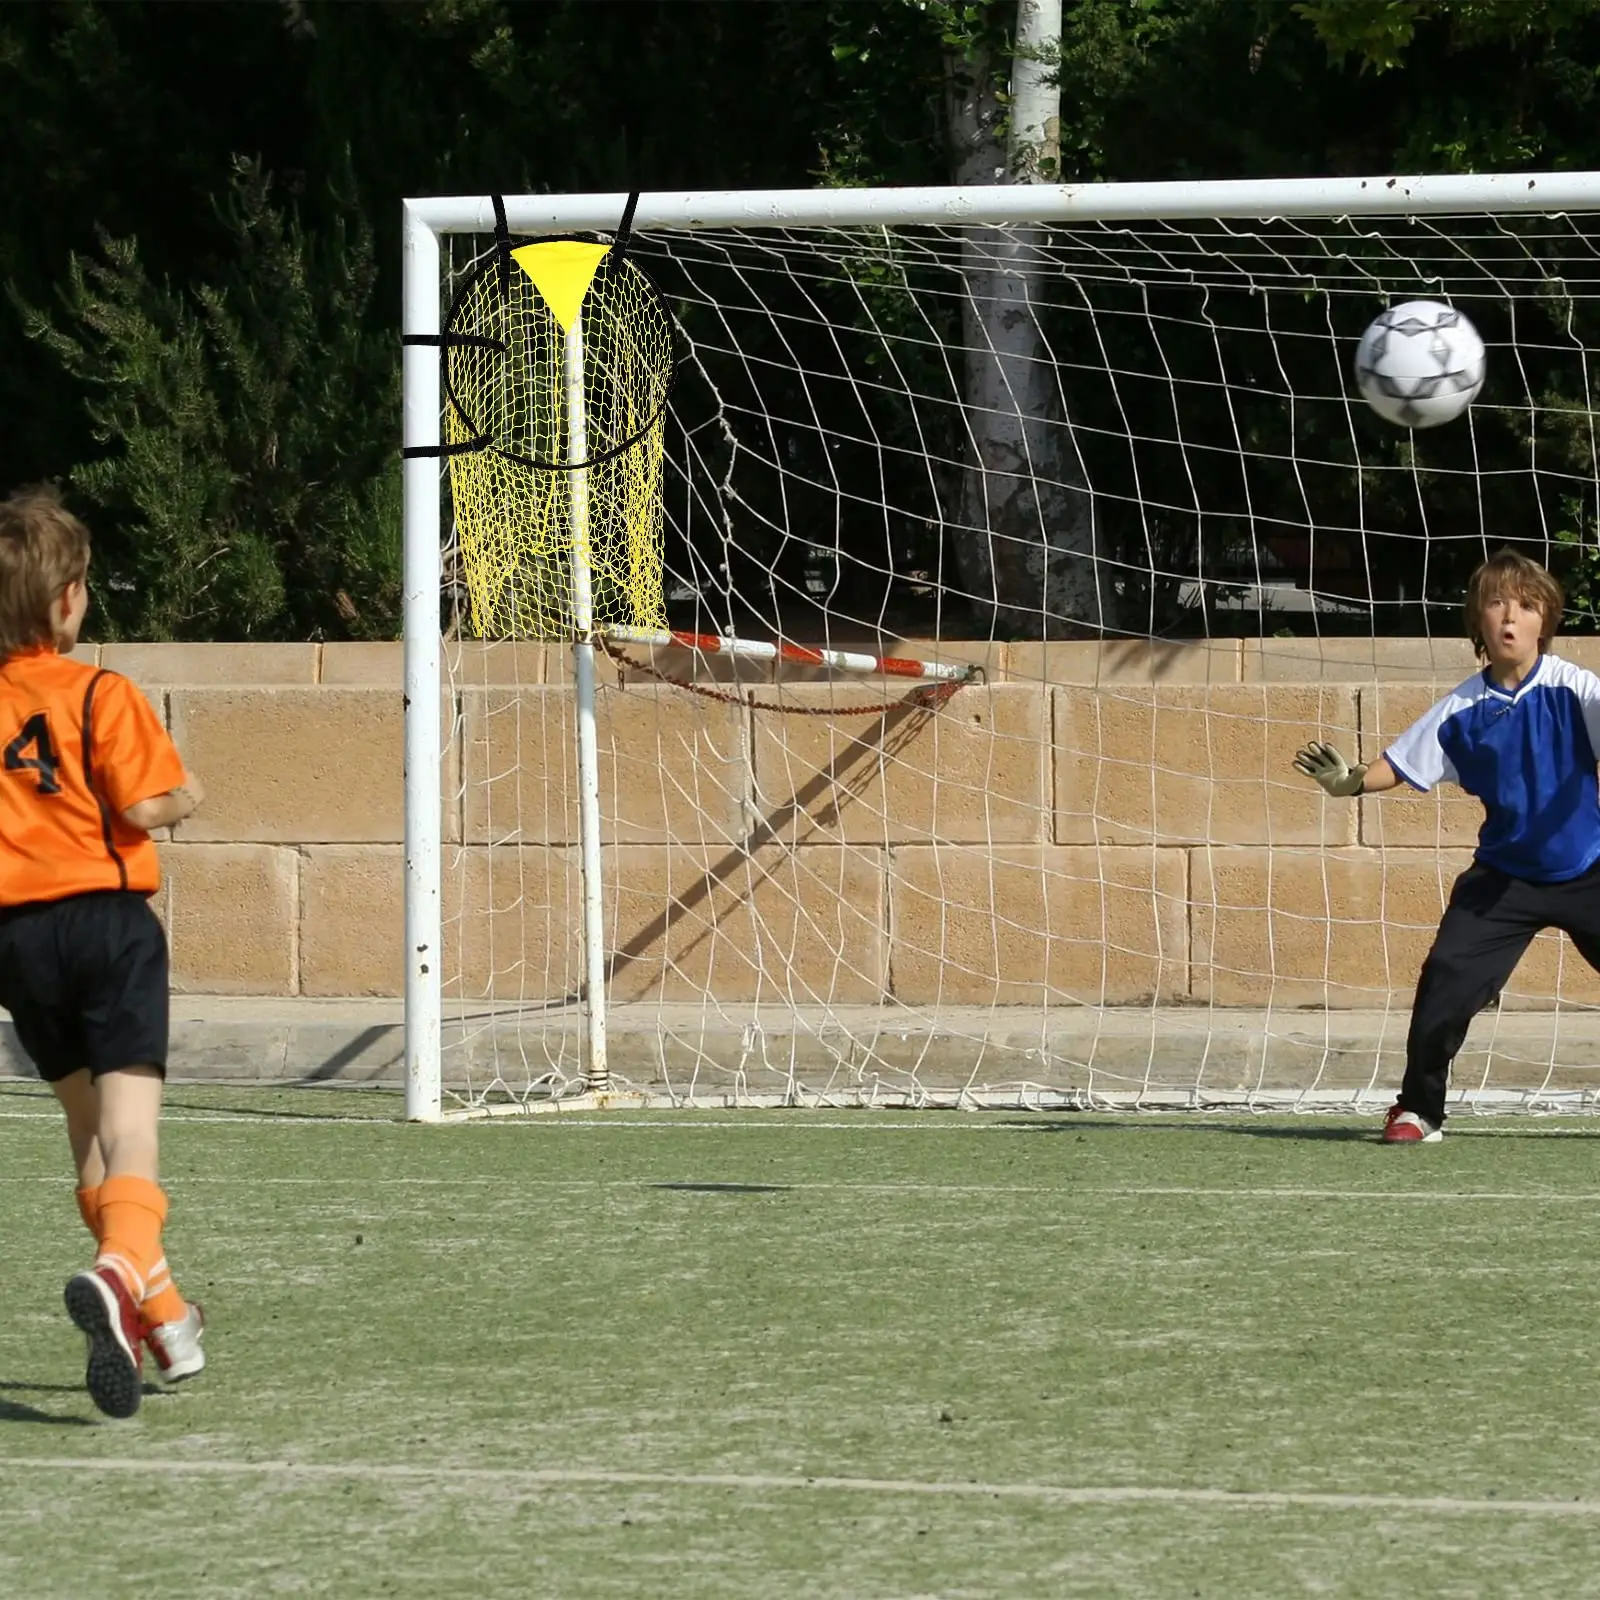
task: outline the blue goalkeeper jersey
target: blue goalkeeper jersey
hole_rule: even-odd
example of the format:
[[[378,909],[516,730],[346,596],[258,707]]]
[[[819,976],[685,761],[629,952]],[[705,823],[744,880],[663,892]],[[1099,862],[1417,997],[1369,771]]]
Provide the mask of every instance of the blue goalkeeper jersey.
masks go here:
[[[1600,748],[1600,676],[1554,656],[1544,654],[1514,691],[1495,686],[1485,671],[1474,675],[1444,697],[1390,746],[1384,755],[1400,778],[1424,793],[1440,782],[1453,782],[1483,802],[1486,813],[1475,855],[1479,861],[1515,877],[1534,882],[1559,882],[1580,876],[1600,859],[1600,794],[1597,790],[1596,753]]]

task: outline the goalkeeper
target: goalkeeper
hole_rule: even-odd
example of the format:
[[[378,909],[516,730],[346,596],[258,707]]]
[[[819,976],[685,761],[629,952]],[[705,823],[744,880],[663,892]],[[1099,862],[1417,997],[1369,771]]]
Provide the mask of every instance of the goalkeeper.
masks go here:
[[[1476,569],[1465,593],[1465,624],[1484,668],[1450,692],[1367,766],[1350,766],[1334,747],[1313,741],[1299,751],[1293,765],[1336,798],[1382,793],[1403,782],[1424,793],[1448,780],[1483,802],[1485,817],[1472,863],[1458,878],[1415,989],[1402,1085],[1383,1129],[1384,1142],[1438,1141],[1442,1136],[1449,1071],[1474,1015],[1497,997],[1533,938],[1549,926],[1565,931],[1588,963],[1600,971],[1600,801],[1596,771],[1600,740],[1600,677],[1547,652],[1562,617],[1563,590],[1540,564],[1508,548]]]
[[[158,1130],[168,1039],[168,956],[164,933],[147,901],[160,884],[157,852],[148,832],[190,816],[201,797],[152,707],[126,678],[69,660],[88,605],[89,533],[49,489],[16,492],[0,504],[0,1004],[10,1012],[19,1041],[62,1105],[77,1172],[79,1209],[98,1246],[94,1264],[65,1285],[67,1313],[88,1338],[86,1386],[98,1409],[117,1418],[134,1414],[142,1396],[142,1347],[148,1347],[168,1381],[194,1376],[204,1367],[201,1310],[177,1293],[161,1246],[168,1201],[157,1180]]]

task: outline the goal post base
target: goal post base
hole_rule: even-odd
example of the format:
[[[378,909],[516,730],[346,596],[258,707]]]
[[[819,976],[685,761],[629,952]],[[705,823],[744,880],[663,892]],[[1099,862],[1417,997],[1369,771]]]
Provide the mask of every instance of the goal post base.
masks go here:
[[[447,1106],[441,1121],[458,1122],[504,1118],[541,1118],[625,1112],[815,1111],[864,1114],[890,1112],[1043,1115],[1345,1116],[1378,1117],[1394,1100],[1394,1091],[1273,1090],[1225,1092],[1151,1091],[1143,1093],[1063,1091],[1038,1085],[1022,1084],[998,1089],[917,1093],[868,1087],[844,1093],[743,1093],[731,1090],[675,1094],[626,1089]],[[1451,1117],[1504,1115],[1589,1116],[1600,1112],[1600,1096],[1588,1091],[1488,1091],[1452,1093],[1446,1104]]]
[[[854,1108],[903,1110],[1332,1109],[1379,1113],[1391,1103],[1405,1070],[1405,1012],[1398,1009],[1344,1010],[1165,1007],[938,1007],[726,1005],[713,1015],[697,1004],[656,1002],[614,1005],[608,1013],[609,1088],[596,1092],[583,1068],[585,1039],[580,1008],[505,1009],[464,1019],[447,1028],[440,1091],[444,1108],[487,1107],[474,1115],[517,1116],[604,1109]],[[1600,1110],[1600,1012],[1572,1009],[1491,1012],[1475,1019],[1455,1066],[1457,1092],[1487,1106]]]

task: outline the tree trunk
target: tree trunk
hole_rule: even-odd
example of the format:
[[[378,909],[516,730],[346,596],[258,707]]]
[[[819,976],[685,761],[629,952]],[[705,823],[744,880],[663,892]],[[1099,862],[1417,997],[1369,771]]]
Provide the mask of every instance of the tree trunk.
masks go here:
[[[962,254],[966,291],[962,314],[967,469],[961,475],[953,534],[957,567],[980,626],[1001,637],[1062,638],[1096,635],[1111,626],[1112,584],[1098,557],[1094,508],[1082,463],[1064,418],[1059,381],[1037,317],[1042,229],[1019,227],[969,229]],[[1018,0],[1018,53],[1014,61],[1010,148],[1002,145],[1003,110],[989,50],[979,47],[947,60],[947,109],[956,184],[1054,181],[1058,171],[1059,88],[1048,60],[1060,38],[1060,0]]]

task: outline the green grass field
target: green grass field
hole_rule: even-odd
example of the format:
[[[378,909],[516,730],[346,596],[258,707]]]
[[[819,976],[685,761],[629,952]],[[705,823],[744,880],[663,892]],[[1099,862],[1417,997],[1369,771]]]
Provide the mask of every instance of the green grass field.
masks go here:
[[[170,1090],[165,1146],[173,1263],[210,1312],[209,1371],[124,1424],[100,1420],[82,1391],[81,1343],[60,1309],[62,1281],[87,1258],[55,1105],[37,1086],[0,1090],[1,1190],[11,1315],[0,1328],[0,1591],[9,1595],[776,1596],[1526,1596],[1595,1593],[1600,1538],[1598,1123],[1458,1119],[1443,1146],[1387,1149],[1350,1121],[861,1113],[623,1115],[430,1128],[398,1126],[394,1099],[343,1091]]]

